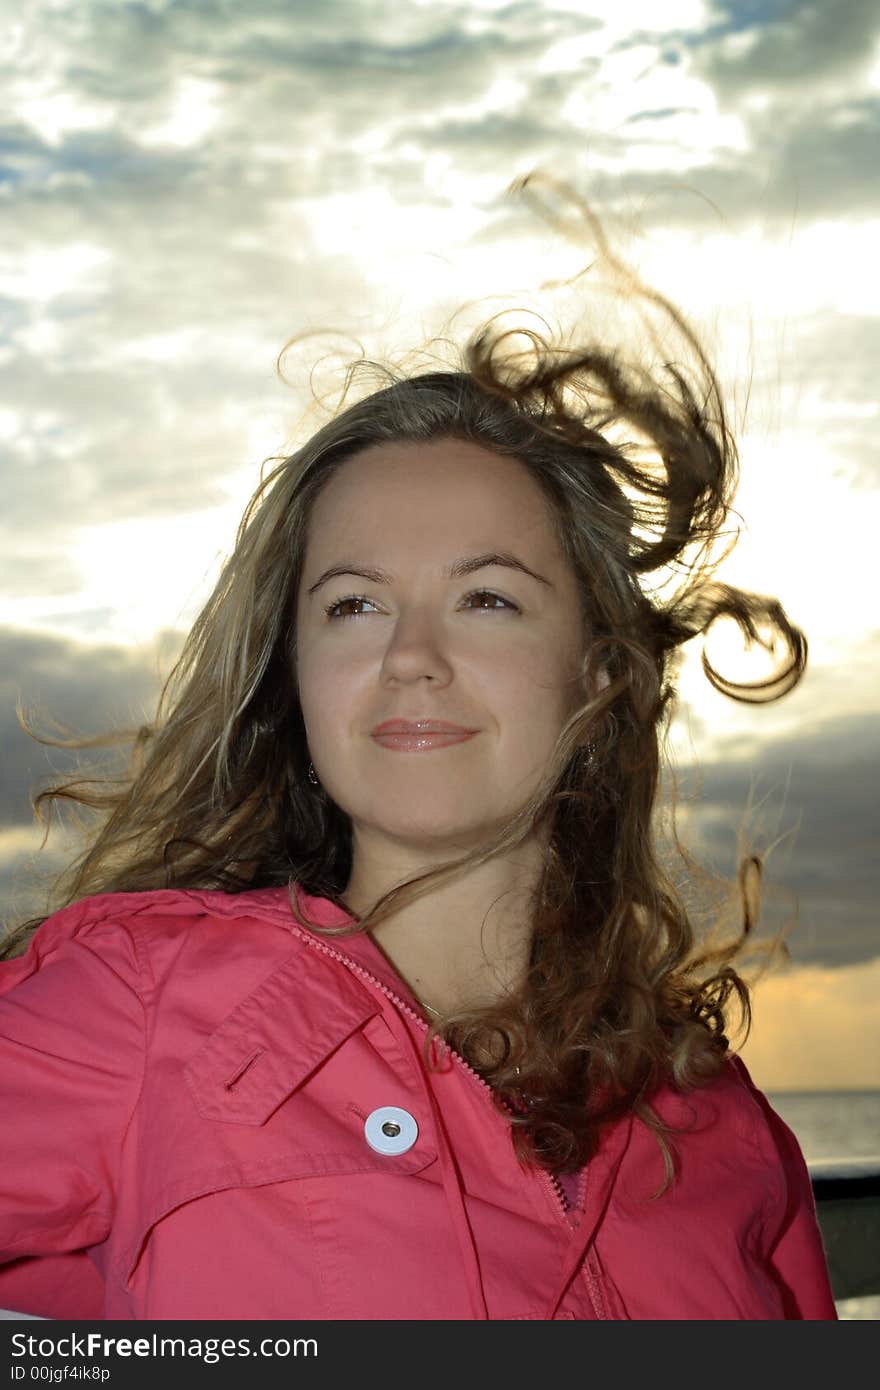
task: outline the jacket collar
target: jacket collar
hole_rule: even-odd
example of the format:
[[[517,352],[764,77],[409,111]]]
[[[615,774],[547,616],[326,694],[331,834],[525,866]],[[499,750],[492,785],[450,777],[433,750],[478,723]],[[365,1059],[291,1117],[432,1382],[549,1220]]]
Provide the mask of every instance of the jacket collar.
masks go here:
[[[373,936],[366,931],[339,938],[321,936],[309,929],[304,918],[310,918],[322,927],[350,926],[356,921],[353,916],[329,900],[306,893],[297,883],[291,890],[290,907],[294,919],[293,928],[311,941],[338,951],[377,979],[390,993],[394,994],[417,1013],[423,1013],[423,1008],[409,986],[400,975]]]
[[[224,1019],[186,1066],[184,1076],[201,1114],[207,1118],[242,1124],[260,1125],[354,1032],[382,1009],[380,999],[349,972],[321,953],[298,942],[291,953]]]
[[[262,1124],[349,1036],[382,1010],[381,998],[350,969],[339,969],[327,950],[346,956],[417,1012],[419,1002],[372,938],[364,932],[341,938],[324,936],[310,929],[303,918],[331,927],[352,925],[355,917],[328,899],[308,894],[297,884],[248,893],[248,905],[287,927],[296,942],[292,951],[218,1026],[185,1068],[186,1082],[203,1117],[243,1124]],[[232,897],[222,906],[241,910]]]

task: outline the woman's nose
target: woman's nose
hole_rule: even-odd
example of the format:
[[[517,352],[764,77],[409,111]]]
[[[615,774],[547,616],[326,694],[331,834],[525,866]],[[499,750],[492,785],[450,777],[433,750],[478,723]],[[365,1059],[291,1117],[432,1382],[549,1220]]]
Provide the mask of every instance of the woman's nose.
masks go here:
[[[439,618],[423,605],[399,615],[394,624],[383,659],[384,673],[411,680],[425,675],[442,680],[448,678],[452,670],[447,642]]]

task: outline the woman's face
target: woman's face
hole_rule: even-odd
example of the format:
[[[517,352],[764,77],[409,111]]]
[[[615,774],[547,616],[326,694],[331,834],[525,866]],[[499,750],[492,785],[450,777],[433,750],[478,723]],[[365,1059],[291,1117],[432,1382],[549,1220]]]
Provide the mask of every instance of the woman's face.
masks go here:
[[[470,443],[443,438],[426,444],[375,445],[346,460],[314,503],[297,605],[298,679],[308,745],[319,781],[336,804],[352,818],[356,848],[379,840],[404,850],[461,852],[484,838],[521,807],[536,786],[561,727],[584,697],[579,672],[584,643],[575,579],[557,546],[545,497],[522,464]],[[470,738],[413,751],[381,744],[372,734],[378,724],[393,720],[443,720],[476,732]],[[450,577],[446,571],[458,561],[503,553],[516,558],[536,576],[496,562]],[[384,572],[369,578],[350,572],[358,569]],[[346,570],[323,579],[327,570]]]

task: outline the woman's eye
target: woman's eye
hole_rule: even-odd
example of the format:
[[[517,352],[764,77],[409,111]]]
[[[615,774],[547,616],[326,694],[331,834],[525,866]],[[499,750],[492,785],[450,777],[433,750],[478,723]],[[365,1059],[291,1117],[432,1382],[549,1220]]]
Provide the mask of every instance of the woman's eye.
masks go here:
[[[356,613],[352,614],[347,614],[339,611],[346,605],[350,604],[367,603],[371,601],[362,596],[350,596],[338,600],[326,606],[325,611],[330,619],[352,617],[360,616]]]
[[[507,609],[514,611],[519,611],[515,604],[492,591],[486,590],[478,590],[470,592],[464,596],[463,602],[473,599],[486,599],[492,602],[474,605],[474,607],[494,611],[503,611]],[[363,596],[352,595],[335,601],[325,607],[325,612],[330,620],[363,616],[357,612],[347,612],[342,611],[348,604],[372,604],[371,600]]]
[[[496,601],[497,603],[505,605],[507,608],[515,610],[516,605],[491,591],[485,590],[473,591],[465,596],[465,599],[474,598],[485,598]]]

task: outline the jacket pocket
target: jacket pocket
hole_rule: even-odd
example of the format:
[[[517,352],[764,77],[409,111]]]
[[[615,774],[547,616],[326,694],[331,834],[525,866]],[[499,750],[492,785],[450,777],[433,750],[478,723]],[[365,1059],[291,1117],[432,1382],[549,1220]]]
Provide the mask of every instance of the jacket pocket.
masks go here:
[[[129,1285],[152,1232],[159,1222],[172,1218],[176,1210],[189,1203],[210,1195],[310,1178],[355,1175],[368,1173],[401,1176],[415,1175],[436,1161],[436,1150],[424,1145],[406,1154],[391,1158],[372,1154],[318,1152],[280,1155],[276,1158],[258,1163],[194,1173],[181,1181],[161,1188],[154,1203],[138,1217],[133,1236],[124,1245],[114,1265],[115,1276],[124,1287]],[[205,1249],[204,1258],[210,1260],[210,1251]]]

